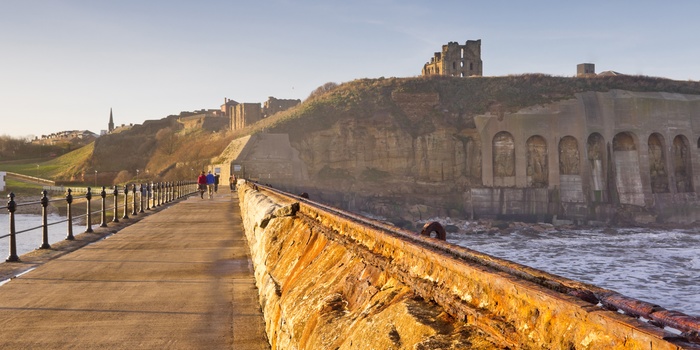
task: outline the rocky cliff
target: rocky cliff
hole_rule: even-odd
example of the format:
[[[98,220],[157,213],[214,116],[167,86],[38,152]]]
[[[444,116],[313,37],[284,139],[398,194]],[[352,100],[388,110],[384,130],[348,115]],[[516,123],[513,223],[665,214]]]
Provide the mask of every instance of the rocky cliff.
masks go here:
[[[642,77],[562,78],[538,76],[495,78],[382,79],[359,81],[343,85],[321,98],[306,102],[292,114],[278,120],[262,121],[265,132],[257,134],[257,140],[263,140],[281,132],[289,137],[287,168],[297,167],[299,171],[275,172],[268,162],[263,172],[256,165],[281,153],[260,143],[255,157],[232,160],[246,166],[246,176],[296,192],[307,192],[315,198],[350,210],[366,212],[389,218],[396,223],[410,225],[409,221],[441,216],[466,218],[491,217],[531,220],[551,220],[555,217],[577,221],[693,221],[695,214],[681,218],[666,214],[681,202],[685,213],[694,212],[696,174],[700,174],[700,164],[693,148],[700,135],[700,84],[691,82],[677,82]],[[649,157],[648,144],[661,145],[663,156]],[[664,181],[653,168],[667,171]],[[679,185],[662,187],[665,182]]]

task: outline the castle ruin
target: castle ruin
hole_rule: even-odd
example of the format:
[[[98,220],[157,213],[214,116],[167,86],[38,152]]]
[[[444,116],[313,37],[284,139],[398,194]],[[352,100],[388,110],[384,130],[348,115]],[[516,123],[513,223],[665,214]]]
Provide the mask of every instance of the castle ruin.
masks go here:
[[[291,108],[301,103],[300,99],[278,99],[270,96],[264,104],[258,103],[240,103],[227,98],[224,99],[224,104],[221,105],[221,110],[229,120],[230,130],[238,130],[246,127],[274,114]]]
[[[446,45],[442,45],[442,52],[436,52],[429,62],[424,65],[422,72],[422,76],[433,75],[439,75],[465,77],[470,76],[482,76],[481,43],[481,39],[477,40],[468,40],[465,45],[461,45],[457,42],[450,42]]]

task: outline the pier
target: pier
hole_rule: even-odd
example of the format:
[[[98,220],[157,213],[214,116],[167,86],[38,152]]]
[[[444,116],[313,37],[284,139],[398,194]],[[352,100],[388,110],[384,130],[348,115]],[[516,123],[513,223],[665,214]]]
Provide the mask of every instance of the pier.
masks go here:
[[[0,343],[3,349],[55,349],[59,348],[90,349],[268,349],[249,252],[243,233],[237,200],[226,192],[209,201],[194,197],[182,200],[83,248],[43,263],[0,287]]]

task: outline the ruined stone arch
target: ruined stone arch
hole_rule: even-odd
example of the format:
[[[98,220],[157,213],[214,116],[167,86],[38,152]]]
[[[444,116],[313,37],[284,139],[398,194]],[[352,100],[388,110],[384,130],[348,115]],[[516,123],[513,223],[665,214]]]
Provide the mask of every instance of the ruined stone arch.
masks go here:
[[[573,136],[565,136],[560,140],[558,149],[559,151],[559,171],[561,175],[580,175],[580,156],[578,142]]]
[[[613,139],[613,151],[636,151],[637,148],[634,135],[629,132],[621,132],[616,135]]]
[[[652,193],[665,193],[669,192],[668,179],[668,174],[665,168],[666,163],[665,146],[665,142],[663,136],[658,133],[654,133],[649,136],[648,143],[649,167],[651,185]]]
[[[482,166],[480,141],[479,141],[478,134],[473,136],[461,136],[457,138],[461,145],[459,151],[465,159],[461,168],[461,174],[468,179],[472,185],[481,185],[481,166]]]
[[[545,188],[548,186],[548,156],[546,140],[542,137],[537,135],[531,137],[526,141],[527,151],[527,169],[526,167],[528,187]]]
[[[638,140],[635,134],[631,132],[619,132],[613,139],[613,159],[615,186],[617,196],[621,204],[629,204],[641,206],[644,205],[644,194],[641,176],[638,147]]]
[[[495,183],[497,185],[514,185],[515,169],[515,148],[514,139],[512,135],[504,130],[495,135],[492,142],[493,158],[493,171]],[[512,181],[503,181],[503,178],[513,178]]]
[[[587,158],[589,162],[591,171],[591,199],[595,202],[607,202],[609,197],[607,186],[607,155],[605,141],[602,135],[598,133],[591,133],[587,140]]]
[[[673,141],[673,148],[674,170],[676,189],[677,193],[693,192],[692,175],[692,169],[690,153],[690,145],[688,139],[683,135],[677,135]]]

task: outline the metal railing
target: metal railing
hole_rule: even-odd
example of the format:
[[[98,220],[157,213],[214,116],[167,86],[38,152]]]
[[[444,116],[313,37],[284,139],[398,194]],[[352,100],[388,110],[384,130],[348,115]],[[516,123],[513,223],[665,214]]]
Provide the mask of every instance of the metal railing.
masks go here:
[[[19,262],[16,237],[17,235],[40,229],[42,230],[42,242],[38,249],[51,249],[48,234],[49,227],[63,223],[67,223],[67,233],[66,240],[74,240],[73,223],[75,219],[84,218],[86,227],[84,232],[93,233],[93,215],[100,214],[100,227],[108,227],[108,212],[112,213],[112,222],[119,223],[119,210],[123,212],[121,219],[129,219],[129,204],[131,198],[131,210],[130,215],[134,216],[167,204],[197,192],[197,183],[190,181],[177,181],[175,182],[157,182],[142,184],[130,184],[109,188],[102,186],[101,191],[93,193],[92,189],[88,187],[84,190],[85,195],[80,197],[74,197],[72,188],[67,188],[65,197],[51,199],[48,195],[48,191],[44,188],[40,201],[17,203],[15,193],[8,194],[9,199],[6,206],[1,206],[0,210],[6,209],[9,214],[9,234],[0,235],[0,239],[9,238],[9,255],[5,262]],[[17,231],[15,225],[17,208],[32,206],[41,206],[41,225]],[[49,223],[47,207],[51,203],[60,203],[65,201],[67,218]],[[73,216],[73,205],[84,201],[86,208],[85,214]],[[100,199],[101,209],[93,211],[92,206],[93,199]],[[113,204],[110,208],[107,204],[107,196],[113,196]],[[119,196],[123,197],[123,205],[119,204]],[[77,192],[82,192],[79,188]]]

